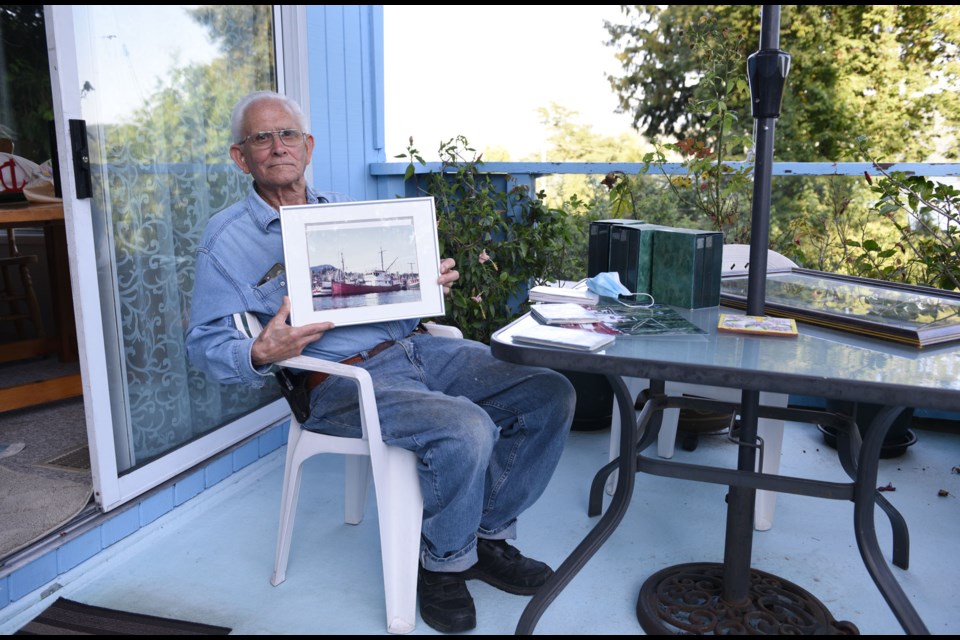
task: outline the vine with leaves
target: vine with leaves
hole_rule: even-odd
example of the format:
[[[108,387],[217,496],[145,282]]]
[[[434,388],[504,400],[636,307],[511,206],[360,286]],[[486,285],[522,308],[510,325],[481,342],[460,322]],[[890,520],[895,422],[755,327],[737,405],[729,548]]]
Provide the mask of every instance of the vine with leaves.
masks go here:
[[[879,197],[871,209],[891,223],[898,234],[892,242],[878,239],[865,239],[861,242],[848,240],[847,245],[860,250],[853,258],[853,265],[858,274],[893,281],[924,285],[947,290],[960,290],[960,191],[954,185],[898,171],[889,172],[878,162],[872,161],[874,171],[881,175],[880,179],[874,180],[869,171],[864,174],[871,191]],[[857,141],[864,156],[870,157],[865,138],[861,136]]]
[[[439,243],[442,256],[455,258],[460,277],[447,298],[446,320],[461,329],[466,337],[488,343],[490,335],[526,310],[526,294],[529,287],[562,278],[567,263],[571,262],[575,222],[563,209],[547,206],[543,191],[531,194],[525,185],[516,185],[509,175],[484,173],[482,158],[464,136],[458,136],[440,144],[441,169],[421,175],[416,172],[416,164],[426,164],[410,137],[406,153],[397,157],[409,160],[404,181],[412,182],[418,196],[433,196],[436,204]]]
[[[701,60],[700,68],[704,69],[688,104],[688,116],[695,125],[696,134],[669,143],[655,144],[655,151],[645,154],[639,175],[646,175],[655,169],[664,177],[666,186],[676,199],[678,208],[689,216],[693,224],[721,231],[727,243],[749,243],[753,183],[752,176],[753,167],[747,156],[745,162],[731,163],[730,158],[739,153],[749,156],[752,140],[740,123],[737,104],[742,111],[749,102],[749,90],[743,68],[746,45],[743,37],[721,27],[713,17],[703,16],[695,27],[684,34],[685,43]],[[607,186],[620,209],[632,190],[625,176],[608,176]],[[684,175],[668,175],[663,166],[669,162],[668,155],[679,156]]]

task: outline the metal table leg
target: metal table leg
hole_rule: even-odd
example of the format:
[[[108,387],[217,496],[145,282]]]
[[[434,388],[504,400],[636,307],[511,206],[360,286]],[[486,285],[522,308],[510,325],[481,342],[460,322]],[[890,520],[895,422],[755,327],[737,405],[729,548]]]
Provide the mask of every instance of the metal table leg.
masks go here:
[[[635,455],[623,455],[623,452],[634,452],[637,446],[637,433],[646,427],[653,411],[648,402],[637,418],[638,428],[621,428],[620,439],[619,480],[609,508],[597,524],[530,601],[521,616],[516,629],[516,635],[531,635],[538,620],[549,605],[610,536],[623,518],[630,503],[635,483],[636,459]],[[634,411],[632,398],[620,376],[606,376],[612,385],[622,417],[632,415]],[[663,393],[662,381],[658,392]]]

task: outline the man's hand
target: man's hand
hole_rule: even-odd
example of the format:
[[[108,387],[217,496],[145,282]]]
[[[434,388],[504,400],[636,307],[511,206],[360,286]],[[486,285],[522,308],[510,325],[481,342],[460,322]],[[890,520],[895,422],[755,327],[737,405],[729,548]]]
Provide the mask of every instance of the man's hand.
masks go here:
[[[441,259],[440,268],[440,275],[438,279],[438,284],[442,284],[444,293],[448,295],[454,282],[459,279],[459,272],[453,269],[457,265],[454,259],[450,258]]]
[[[334,323],[328,322],[315,323],[300,327],[292,327],[286,322],[290,312],[290,297],[284,296],[283,303],[277,313],[263,329],[252,344],[251,357],[253,366],[262,366],[300,355],[305,346],[323,336],[326,331],[334,327]]]

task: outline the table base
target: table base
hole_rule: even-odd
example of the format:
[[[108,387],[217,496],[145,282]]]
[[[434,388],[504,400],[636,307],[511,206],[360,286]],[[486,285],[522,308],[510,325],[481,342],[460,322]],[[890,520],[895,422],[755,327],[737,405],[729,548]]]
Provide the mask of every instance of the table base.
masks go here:
[[[692,563],[678,565],[661,570],[645,581],[640,591],[637,606],[637,617],[646,634],[686,634],[709,635],[747,634],[794,635],[859,635],[859,629],[851,622],[835,620],[826,608],[811,594],[797,585],[762,571],[751,569],[747,602],[734,605],[722,601],[724,566],[720,563]]]

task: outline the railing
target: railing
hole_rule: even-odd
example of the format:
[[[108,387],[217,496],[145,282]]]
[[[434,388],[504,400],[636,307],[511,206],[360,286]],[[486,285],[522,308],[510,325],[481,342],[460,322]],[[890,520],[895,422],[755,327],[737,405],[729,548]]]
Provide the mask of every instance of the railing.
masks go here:
[[[640,163],[550,162],[489,162],[482,165],[483,171],[493,174],[508,174],[520,185],[526,185],[534,190],[537,178],[557,175],[591,175],[604,176],[611,172],[621,172],[627,175],[639,174],[644,165]],[[868,162],[809,162],[805,163],[775,162],[772,167],[772,176],[862,176],[865,172],[875,175],[876,171],[873,164]],[[402,162],[371,163],[369,172],[378,180],[380,197],[392,197],[405,194],[406,190],[403,178],[409,165]],[[960,162],[940,162],[936,163],[881,163],[880,167],[889,172],[896,171],[933,178],[960,177]],[[424,165],[414,164],[416,174],[423,174],[441,171],[442,163],[432,162]],[[679,163],[666,163],[661,167],[667,175],[685,175],[688,171]],[[737,168],[748,163],[728,162],[729,167]]]
[[[604,176],[611,172],[621,172],[627,175],[636,175],[643,169],[643,163],[546,162],[488,162],[481,166],[485,173],[508,175],[519,185],[529,186],[535,192],[537,178],[559,175],[581,175]],[[875,177],[877,172],[873,164],[868,162],[823,162],[805,163],[773,162],[772,176],[863,176],[866,171]],[[378,181],[379,198],[413,195],[403,180],[409,164],[405,162],[388,162],[384,163],[372,163],[369,168],[371,175]],[[932,178],[960,178],[960,162],[938,162],[934,163],[880,163],[881,167],[888,172],[895,171]],[[441,162],[431,162],[424,165],[414,164],[415,174],[424,174],[441,171]],[[666,163],[661,167],[667,175],[685,175],[688,171],[679,163]],[[938,412],[922,412],[924,416],[953,420],[957,420],[960,416]],[[726,164],[737,168],[746,163],[731,162]],[[816,404],[817,400],[806,398],[803,402]],[[652,170],[649,175],[657,175]]]

